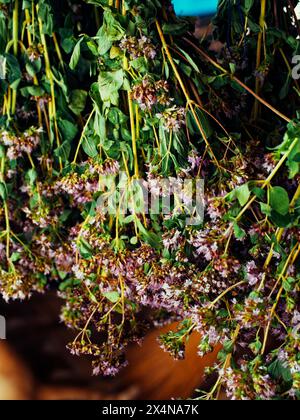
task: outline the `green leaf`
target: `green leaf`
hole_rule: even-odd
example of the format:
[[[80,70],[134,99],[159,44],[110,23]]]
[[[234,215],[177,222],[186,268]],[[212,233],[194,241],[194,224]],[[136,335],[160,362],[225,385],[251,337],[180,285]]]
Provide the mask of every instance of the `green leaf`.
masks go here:
[[[223,347],[226,353],[228,354],[232,353],[234,346],[234,344],[232,340],[226,340],[223,345]]]
[[[39,86],[29,86],[22,89],[22,94],[26,93],[24,94],[27,96],[40,97],[45,93],[44,89]]]
[[[61,158],[63,162],[67,162],[68,161],[71,150],[71,145],[68,141],[64,141],[59,147],[55,149],[54,153],[56,157]]]
[[[284,366],[284,365],[280,360],[276,359],[275,361],[270,364],[268,368],[268,372],[272,378],[278,380],[282,379],[286,382],[290,382],[292,380],[292,376],[289,368]]]
[[[118,92],[123,84],[124,77],[124,73],[122,69],[116,71],[110,72],[100,72],[98,80],[99,91],[101,98],[103,102],[107,102],[117,106],[118,104],[118,100],[119,96]]]
[[[198,109],[196,109],[196,113],[197,119],[198,121],[195,120],[194,114],[190,111],[188,111],[187,116],[187,120],[188,128],[191,129],[191,134],[195,133],[200,134],[201,134],[199,127],[199,122],[207,138],[209,138],[214,132],[210,123],[206,116],[206,115],[202,110]]]
[[[78,89],[71,91],[70,100],[70,102],[69,107],[75,115],[79,115],[84,111],[86,104],[87,97],[88,93],[84,90]]]
[[[236,70],[236,65],[233,63],[229,63],[229,67],[232,75],[233,74],[234,74]]]
[[[135,236],[130,239],[130,244],[135,245],[138,243],[138,238]]]
[[[10,258],[11,262],[13,262],[13,263],[18,261],[21,257],[21,254],[18,252],[13,252]]]
[[[103,293],[103,296],[107,298],[110,302],[115,303],[116,303],[120,300],[120,296],[118,292],[114,291],[110,292],[107,292]]]
[[[116,125],[125,123],[128,119],[128,117],[119,109],[115,107],[114,107],[109,110],[108,117],[109,121],[113,124]]]
[[[164,23],[162,27],[164,34],[173,35],[180,35],[186,32],[188,26],[187,22],[179,22],[177,23]]]
[[[120,24],[115,18],[111,10],[106,9],[104,13],[103,20],[103,26],[99,30],[96,37],[98,42],[98,51],[100,55],[106,54],[112,46],[113,42],[121,40],[125,33],[124,30]]]
[[[180,52],[182,53],[194,70],[198,73],[200,73],[200,72],[199,68],[195,62],[190,56],[188,53],[181,49],[182,48],[177,47]]]
[[[140,57],[131,61],[130,62],[130,66],[137,71],[141,73],[144,73],[148,71],[148,64],[145,58],[144,57]]]
[[[5,201],[7,200],[8,193],[7,192],[7,187],[5,182],[0,182],[0,196],[4,202]]]
[[[291,214],[288,213],[284,215],[272,210],[271,215],[271,219],[274,224],[278,227],[283,228],[285,228],[291,225],[292,221],[293,221],[292,218]]]
[[[244,9],[247,16],[248,14],[252,8],[254,4],[254,1],[256,0],[245,0],[244,3]]]
[[[262,189],[257,187],[254,187],[252,191],[255,195],[255,196],[261,200],[263,200],[264,199],[266,194],[265,190]]]
[[[268,204],[262,203],[260,203],[261,212],[266,215],[269,216],[271,216],[272,209],[271,208]]]
[[[296,282],[296,279],[292,278],[293,277],[288,277],[288,278],[283,280],[283,287],[285,291],[290,292],[294,289],[294,286]]]
[[[5,158],[6,154],[5,151],[5,147],[2,145],[0,145],[0,159],[3,158]]]
[[[106,126],[106,120],[104,116],[99,112],[96,112],[95,118],[94,121],[94,129],[95,133],[99,136],[101,143],[101,145],[105,141],[107,137]]]
[[[88,156],[93,158],[97,156],[98,154],[97,145],[98,147],[98,140],[96,136],[85,136],[83,141],[82,144],[83,149]]]
[[[65,280],[68,275],[69,274],[63,271],[57,271],[58,275],[61,280]]]
[[[108,52],[111,47],[112,47],[113,41],[111,41],[107,35],[107,32],[105,27],[104,26],[100,28],[97,35],[98,47],[98,54],[101,56]]]
[[[33,168],[29,170],[28,170],[26,174],[26,179],[29,184],[32,185],[34,184],[37,178],[37,173],[35,169]]]
[[[58,124],[61,136],[65,141],[70,142],[74,139],[78,131],[78,127],[75,124],[68,120],[63,119],[59,119]]]
[[[33,77],[40,71],[42,66],[42,62],[40,58],[37,58],[39,59],[32,61],[34,62],[28,61],[26,64],[26,69],[28,73],[31,77]]]
[[[237,223],[234,223],[233,226],[234,230],[234,234],[236,238],[240,240],[244,238],[246,235],[246,231],[241,228],[240,227]]]
[[[76,44],[74,49],[70,60],[69,67],[74,71],[77,66],[80,58],[81,50],[81,42],[82,42],[84,38],[81,38]]]
[[[84,259],[88,259],[92,258],[93,254],[93,250],[91,246],[84,238],[80,238],[78,247],[80,254]]]
[[[250,343],[249,347],[254,354],[257,355],[260,351],[262,347],[262,344],[259,338],[257,338],[254,342]]]
[[[235,191],[235,195],[239,202],[239,203],[242,207],[247,204],[251,194],[250,192],[248,183],[238,187]]]
[[[53,24],[54,26],[53,19],[53,13],[51,5],[49,4],[45,1],[39,1],[38,13],[38,17],[39,17],[42,24],[42,33],[51,36],[53,32]]]
[[[76,279],[68,279],[60,283],[59,288],[60,291],[64,291],[68,289],[73,288],[79,285],[80,285],[80,280]]]
[[[149,232],[143,225],[140,221],[139,219],[136,219],[137,224],[143,240],[155,249],[157,249],[157,250],[162,248],[162,242],[161,237],[157,234],[153,232]]]
[[[2,70],[6,78],[12,89],[16,90],[22,78],[22,74],[18,60],[13,55],[9,54],[4,54],[2,57],[0,54],[0,59],[4,64],[4,69]]]

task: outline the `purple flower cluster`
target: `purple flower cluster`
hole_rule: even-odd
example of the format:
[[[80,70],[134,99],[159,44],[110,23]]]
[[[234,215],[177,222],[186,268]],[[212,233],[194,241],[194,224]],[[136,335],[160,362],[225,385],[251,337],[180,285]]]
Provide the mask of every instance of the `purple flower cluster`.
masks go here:
[[[2,131],[0,134],[0,140],[3,145],[7,147],[7,157],[11,160],[17,159],[25,154],[30,154],[36,149],[40,142],[40,135],[43,130],[41,127],[37,129],[32,127],[21,135],[17,136],[7,131]]]
[[[135,37],[131,36],[125,36],[121,41],[119,45],[122,50],[127,52],[133,60],[140,57],[144,57],[150,60],[154,60],[157,54],[156,49],[152,43],[150,39],[143,35],[139,39]]]
[[[166,109],[161,113],[157,114],[157,117],[162,119],[163,120],[163,124],[166,130],[170,132],[178,132],[186,123],[186,112],[185,108],[176,106],[173,106],[173,107]]]
[[[140,83],[134,85],[132,88],[131,94],[134,101],[138,103],[142,110],[150,110],[156,105],[161,105],[166,106],[170,104],[173,99],[168,96],[169,88],[167,82],[163,80],[155,81],[151,80],[147,75]]]

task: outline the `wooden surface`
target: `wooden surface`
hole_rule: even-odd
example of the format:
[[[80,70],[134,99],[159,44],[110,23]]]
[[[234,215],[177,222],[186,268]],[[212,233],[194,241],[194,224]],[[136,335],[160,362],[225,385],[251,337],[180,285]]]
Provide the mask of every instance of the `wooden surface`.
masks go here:
[[[8,344],[1,340],[0,343],[0,400],[27,400],[33,398],[34,394],[34,380],[29,370],[16,355],[12,348]]]

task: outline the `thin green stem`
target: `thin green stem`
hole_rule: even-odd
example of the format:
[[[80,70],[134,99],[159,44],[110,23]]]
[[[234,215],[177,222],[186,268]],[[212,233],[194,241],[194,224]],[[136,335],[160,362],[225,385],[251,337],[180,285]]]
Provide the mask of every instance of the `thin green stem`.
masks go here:
[[[258,73],[259,69],[261,63],[262,47],[262,43],[265,32],[265,28],[266,6],[266,0],[261,0],[261,10],[259,23],[260,27],[260,31],[258,35],[257,49],[256,64],[256,69]],[[254,109],[254,117],[256,120],[258,115],[259,109],[259,102],[256,98]],[[257,95],[259,94],[260,90],[260,79],[258,74],[256,77],[256,82],[255,91]]]
[[[95,112],[95,107],[90,114],[82,131],[82,133],[76,150],[74,158],[72,163],[75,164],[76,164],[79,152],[83,141],[85,137],[85,133],[91,120],[91,119]]]
[[[13,51],[15,58],[18,54],[18,44],[19,24],[19,0],[15,0],[15,4],[13,14]],[[11,110],[11,114],[14,115],[16,110],[17,93],[17,89],[13,89],[12,94]]]
[[[183,38],[185,42],[186,42],[195,49],[198,53],[202,55],[205,60],[212,64],[212,65],[220,71],[225,75],[229,77],[255,98],[257,100],[279,117],[287,122],[291,122],[291,118],[288,117],[279,111],[266,101],[258,95],[250,88],[241,81],[235,76],[234,76],[230,73],[212,58],[201,48],[196,45],[191,41],[187,38]]]
[[[161,27],[158,21],[156,19],[156,24],[157,28],[162,44],[164,50],[166,54],[175,76],[179,84],[186,99],[188,108],[189,108],[192,115],[197,125],[205,143],[207,147],[210,152],[210,154],[216,165],[218,167],[220,166],[218,161],[210,145],[204,130],[195,110],[193,103],[191,99],[181,76],[178,70],[173,58],[171,54],[165,38]]]
[[[272,172],[269,176],[263,183],[261,187],[263,189],[267,187],[278,172],[289,156],[295,147],[299,140],[297,137],[293,142],[289,148],[284,154]],[[240,220],[240,219],[249,208],[255,201],[257,196],[253,196],[250,200],[244,207],[242,210],[235,219],[236,222]]]
[[[137,143],[135,125],[135,117],[134,112],[133,103],[130,92],[128,92],[128,102],[130,118],[131,133],[132,141],[132,148],[134,160],[134,175],[137,180],[139,177],[139,169],[138,160]]]

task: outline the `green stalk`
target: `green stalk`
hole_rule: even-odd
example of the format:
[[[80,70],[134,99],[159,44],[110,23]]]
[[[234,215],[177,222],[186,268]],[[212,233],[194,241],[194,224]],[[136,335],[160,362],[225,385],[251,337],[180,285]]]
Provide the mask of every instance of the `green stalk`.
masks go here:
[[[19,22],[19,0],[15,0],[15,4],[13,14],[13,50],[14,56],[18,56],[18,42]],[[11,113],[15,115],[16,107],[17,95],[17,91],[14,89],[12,92]]]
[[[173,70],[175,76],[179,84],[186,99],[188,108],[189,108],[197,125],[205,143],[209,151],[211,156],[215,163],[218,168],[220,167],[219,163],[210,145],[204,130],[200,121],[195,111],[194,107],[193,102],[190,97],[185,85],[181,77],[173,58],[171,54],[164,35],[161,27],[158,21],[156,19],[156,24],[159,35],[162,43],[163,49],[165,52],[171,66]]]
[[[260,30],[258,37],[257,49],[256,66],[256,70],[258,71],[261,64],[262,46],[263,39],[265,31],[265,27],[266,7],[266,0],[262,0],[261,3],[261,11],[260,18],[259,22]],[[258,100],[255,101],[254,112],[254,119],[257,119],[258,114],[259,110],[259,104]],[[255,91],[257,95],[259,94],[260,90],[260,81],[258,75],[256,78],[256,84]]]
[[[276,297],[275,301],[270,312],[269,320],[265,330],[261,352],[261,355],[265,354],[269,334],[273,318],[274,318],[275,312],[282,294],[284,290],[284,286],[282,285],[279,290]],[[298,243],[297,243],[290,254],[280,275],[278,279],[278,282],[283,278],[287,270],[290,265],[294,264],[300,253],[300,244]]]
[[[128,100],[130,119],[131,131],[132,141],[132,145],[134,161],[134,174],[137,179],[139,178],[139,170],[138,161],[137,144],[136,136],[135,123],[135,118],[133,104],[130,92],[128,92]]]
[[[59,147],[61,145],[60,141],[58,128],[56,116],[56,108],[55,93],[55,89],[53,77],[47,44],[45,35],[43,31],[43,26],[42,22],[40,18],[38,18],[39,28],[41,40],[44,50],[44,55],[46,74],[50,84],[51,96],[51,103],[49,103],[49,116],[50,121],[53,120],[55,133],[56,137],[57,146]],[[62,170],[62,161],[60,157],[59,160],[60,170]],[[38,5],[37,10],[38,12]]]
[[[291,145],[287,151],[282,157],[272,172],[269,176],[263,183],[261,188],[264,189],[267,187],[278,172],[282,166],[288,158],[291,153],[296,145],[299,141],[299,140],[300,139],[296,138]],[[256,196],[253,196],[251,200],[247,203],[239,214],[235,219],[236,222],[238,222],[245,212],[246,212],[256,199]]]
[[[62,68],[63,70],[64,68],[64,61],[62,55],[57,38],[55,33],[53,31],[52,36],[55,48],[60,64]]]
[[[14,55],[16,56],[18,52],[18,37],[19,23],[18,18],[19,20],[19,0],[15,0],[15,5],[13,13],[13,47]]]
[[[135,122],[135,112],[132,99],[131,96],[131,92],[128,92],[128,104],[130,119],[131,132],[132,142],[132,149],[134,160],[134,174],[135,178],[139,179],[138,151],[137,144],[137,132]],[[128,62],[126,57],[124,57],[124,62],[123,67],[125,71],[128,71]],[[125,16],[126,14],[126,10],[125,5],[126,4],[122,3],[122,15]],[[116,7],[120,6],[119,2],[117,3],[116,1]],[[138,122],[138,117],[137,120]]]
[[[27,28],[27,32],[28,46],[31,47],[33,43],[31,33],[28,27],[31,23],[31,18],[29,9],[25,9],[25,16]],[[37,105],[37,112],[38,116],[39,126],[42,127],[42,115],[41,110],[38,104]],[[34,84],[35,86],[39,86],[39,83],[36,75],[35,74],[33,78]]]
[[[264,269],[265,271],[268,267],[272,259],[274,250],[276,243],[279,243],[285,231],[285,228],[278,228],[276,231],[275,236],[275,240],[272,244],[264,265]],[[296,203],[300,196],[300,185],[299,185],[295,194],[290,204],[290,210],[293,210]],[[264,273],[264,275],[258,289],[259,292],[263,287],[266,275],[266,273]]]
[[[96,24],[98,29],[101,25],[101,21],[99,11],[97,6],[94,6],[95,16]]]
[[[89,116],[83,129],[82,132],[75,154],[72,164],[76,164],[78,156],[83,140],[85,136],[85,132],[88,127],[89,123],[90,123],[91,119],[95,112],[95,108],[94,108]]]
[[[230,73],[217,62],[206,53],[203,49],[196,45],[188,38],[184,38],[182,39],[195,49],[199,54],[203,56],[204,59],[210,63],[221,72],[225,75],[229,77],[250,94],[258,101],[270,110],[279,117],[287,122],[291,122],[291,118],[288,117],[279,111],[266,101],[257,94],[240,80],[235,76]]]
[[[9,212],[8,208],[7,201],[6,199],[3,199],[3,205],[5,217],[5,226],[6,226],[4,234],[6,235],[6,257],[9,265],[11,265],[10,256],[10,229]],[[1,164],[0,181],[4,183],[5,162],[5,157],[1,157]]]

